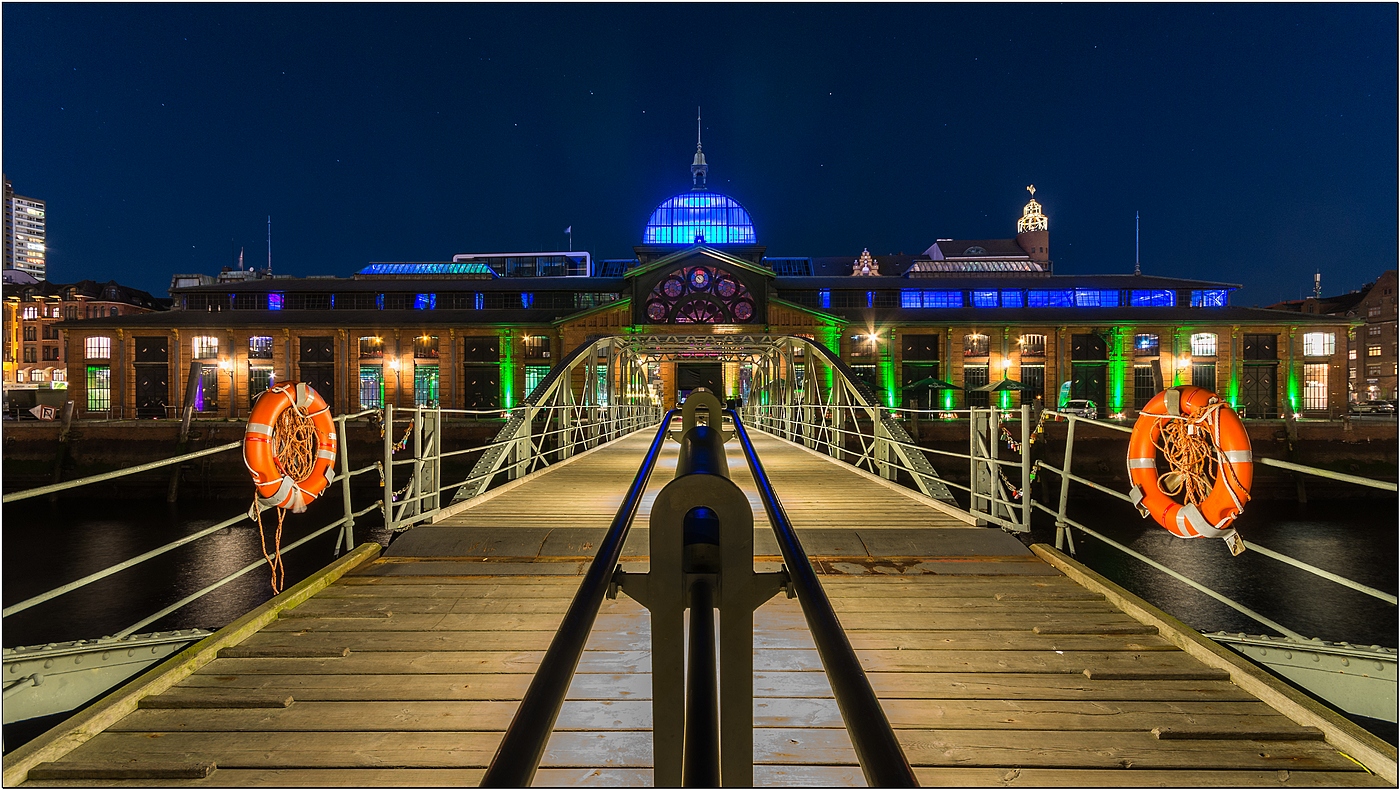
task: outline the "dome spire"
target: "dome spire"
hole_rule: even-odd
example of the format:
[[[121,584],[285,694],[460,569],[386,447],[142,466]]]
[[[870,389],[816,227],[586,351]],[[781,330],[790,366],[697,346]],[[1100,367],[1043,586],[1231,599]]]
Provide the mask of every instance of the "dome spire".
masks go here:
[[[694,191],[701,191],[706,190],[706,179],[708,167],[703,152],[701,142],[701,119],[700,108],[697,106],[697,149],[691,167]]]
[[[1025,187],[1032,197],[1023,209],[1023,215],[1018,221],[1018,233],[1023,233],[1037,231],[1048,231],[1048,220],[1043,214],[1041,205],[1035,200],[1034,196],[1036,189],[1033,184]]]

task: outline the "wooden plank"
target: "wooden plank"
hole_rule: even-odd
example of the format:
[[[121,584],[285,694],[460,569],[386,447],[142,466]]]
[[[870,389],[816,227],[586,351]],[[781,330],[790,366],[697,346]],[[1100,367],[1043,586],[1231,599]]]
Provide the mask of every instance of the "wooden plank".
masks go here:
[[[875,612],[897,614],[912,618],[924,614],[967,611],[1000,612],[1027,614],[1039,613],[1094,614],[1119,612],[1113,605],[1101,601],[1044,599],[1040,598],[1003,601],[993,597],[977,598],[926,598],[922,597],[860,598],[847,598],[832,596],[832,606],[838,614]]]
[[[256,644],[233,656],[222,650],[223,657],[316,657],[318,651],[335,652],[335,656],[352,652],[400,652],[484,650],[546,650],[556,632],[542,631],[468,632],[464,631],[431,632],[417,631],[385,632],[336,631],[299,633],[283,631],[260,634],[246,644]],[[588,642],[588,648],[599,650],[650,650],[650,630],[630,629],[624,633],[594,632]]]
[[[1237,741],[1203,746],[1200,742],[1159,741],[1148,732],[1087,732],[897,729],[897,735],[912,766],[927,767],[1120,768],[1170,769],[1177,768],[1239,770],[1361,770],[1357,764],[1321,744],[1306,742],[1269,742]],[[756,760],[766,763],[820,763],[824,750],[850,744],[846,731],[835,729],[782,730],[760,729],[755,731]]]
[[[1143,668],[1122,669],[1110,666],[1084,669],[1083,674],[1091,680],[1148,681],[1163,679],[1190,680],[1230,680],[1230,673],[1207,667],[1177,667],[1163,670]]]
[[[40,763],[30,769],[30,776],[40,780],[81,781],[96,779],[113,780],[142,779],[147,780],[167,780],[200,779],[208,777],[217,767],[211,762],[165,761],[157,762],[135,761],[85,763],[73,761]]]
[[[1048,635],[1120,634],[1158,634],[1156,626],[1146,625],[1085,625],[1037,625],[1032,630],[1035,634]]]
[[[186,759],[195,754],[224,768],[453,768],[486,767],[503,734],[478,732],[364,732],[236,733],[169,732],[165,733],[104,732],[84,744],[73,758],[87,761],[120,760],[137,751],[146,759],[161,760]],[[651,763],[650,732],[615,732],[560,732],[551,736],[541,767],[649,767]]]
[[[1215,727],[1199,722],[1192,722],[1193,726],[1156,727],[1151,731],[1160,740],[1250,740],[1261,741],[1284,740],[1325,740],[1325,734],[1319,729],[1314,727],[1290,726],[1269,726],[1271,722],[1256,720],[1250,724],[1237,727]],[[1269,709],[1278,718],[1291,722],[1284,717]]]
[[[902,698],[1012,700],[1134,700],[1177,701],[1212,700],[1253,700],[1251,696],[1226,681],[1157,680],[1151,681],[1091,681],[1080,675],[976,673],[927,673],[871,672],[866,674],[881,700]],[[760,674],[755,687],[784,682],[797,683],[799,673],[792,673],[792,679],[774,678],[774,674]]]
[[[290,707],[294,701],[294,697],[283,694],[236,693],[212,692],[214,693],[196,694],[186,693],[177,695],[163,694],[143,698],[138,705],[138,710],[110,727],[115,728],[140,715],[142,709],[282,709]]]
[[[1235,683],[1299,724],[1317,727],[1327,733],[1327,742],[1354,758],[1381,777],[1394,784],[1398,781],[1396,745],[1387,743],[1241,657],[1236,653],[1209,640],[1170,615],[1132,594],[1095,572],[1048,546],[1035,544],[1033,551],[1087,589],[1103,593],[1111,601],[1142,622],[1156,626],[1161,634],[1205,665],[1228,672]]]
[[[383,653],[367,652],[352,652],[349,657],[332,659],[316,658],[218,659],[211,664],[209,671],[217,674],[242,674],[261,673],[284,674],[422,674],[471,672],[534,673],[545,651],[434,651]],[[579,665],[579,671],[613,673],[650,671],[650,654],[642,651],[585,651]]]
[[[504,732],[519,705],[519,700],[387,702],[383,701],[317,702],[304,700],[284,710],[139,710],[108,730],[112,732],[490,732]],[[649,700],[605,701],[565,701],[554,731],[650,730],[653,710]]]
[[[884,631],[851,631],[847,635],[850,642],[857,650],[880,649],[924,650],[942,650],[946,649],[988,651],[1018,650],[1103,651],[1177,651],[1175,646],[1155,636],[1079,635],[1057,636],[1036,636],[1020,631],[993,631],[888,630]],[[769,633],[756,635],[755,649],[777,648],[792,643],[792,638]]]
[[[1161,770],[1134,768],[1126,769],[949,768],[915,768],[916,775],[922,787],[1282,787],[1369,787],[1392,786],[1377,776],[1357,771],[1338,772],[1334,771],[1267,770],[1246,771],[1230,770]]]
[[[480,768],[454,769],[387,769],[369,768],[347,769],[235,769],[221,768],[205,779],[181,781],[181,786],[205,787],[476,787],[480,782],[485,770]],[[146,780],[84,780],[83,785],[91,787],[169,787],[170,781]],[[70,787],[72,783],[62,782],[38,781],[30,779],[25,787]],[[643,769],[649,779],[651,770]]]
[[[1259,740],[1313,740],[1306,731],[1257,701],[1199,702],[1084,701],[926,699],[882,699],[882,706],[893,727],[909,729],[943,729],[1095,731],[1126,731],[1151,732],[1165,721],[1180,721],[1207,730],[1239,732],[1268,732],[1270,736]],[[842,728],[844,724],[834,699],[758,699],[755,704],[756,727],[795,727]]]
[[[298,643],[268,644],[260,643],[256,646],[242,645],[221,650],[220,656],[226,658],[283,658],[306,657],[332,658],[349,656],[351,648],[343,645],[343,640],[336,639],[334,643],[310,644],[308,639]]]
[[[1178,679],[1210,679],[1205,676],[1219,677],[1218,671],[1208,670],[1180,652],[1141,652],[1001,651],[993,652],[952,650],[862,650],[857,653],[867,672],[960,672],[1077,674],[1092,666],[1097,673],[1104,671],[1154,673],[1158,676],[1178,675]],[[815,651],[790,649],[762,651],[755,656],[755,669],[760,671],[820,669],[822,665]],[[354,661],[353,656],[341,662]]]
[[[132,711],[142,698],[162,693],[213,660],[220,649],[235,645],[270,622],[274,622],[280,612],[303,602],[350,570],[375,558],[382,548],[377,544],[365,544],[353,550],[321,571],[286,590],[208,637],[185,649],[127,683],[54,729],[14,750],[4,762],[2,783],[8,787],[23,782],[30,768],[40,763],[59,760]]]
[[[282,674],[258,674],[226,675],[199,673],[166,694],[192,693],[205,689],[259,689],[284,691],[301,701],[405,700],[500,700],[521,699],[533,676],[528,674],[464,674],[404,675],[388,674],[373,676]],[[651,680],[648,674],[579,673],[575,675],[569,689],[568,699],[610,700],[651,699]],[[825,694],[831,695],[828,685]]]

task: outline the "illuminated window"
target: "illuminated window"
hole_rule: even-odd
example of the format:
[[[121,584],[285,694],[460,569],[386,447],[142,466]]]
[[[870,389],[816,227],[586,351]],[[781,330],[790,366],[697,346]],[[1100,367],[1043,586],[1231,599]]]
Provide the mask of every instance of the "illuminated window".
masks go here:
[[[736,201],[722,194],[698,191],[675,196],[663,202],[652,214],[645,228],[643,244],[756,244],[756,233],[748,212]]]
[[[420,335],[414,339],[414,357],[420,359],[436,359],[439,355],[439,340],[438,336],[432,335]]]
[[[437,405],[439,400],[439,365],[414,365],[414,391],[415,405],[419,407],[432,407]]]
[[[106,411],[110,408],[110,366],[88,366],[86,371],[87,399],[87,410],[91,412]]]
[[[525,359],[546,359],[550,358],[550,342],[548,337],[541,335],[527,335],[522,338],[523,351]]]
[[[534,302],[534,293],[524,292],[520,296],[522,308],[528,309],[532,307]]]
[[[436,305],[437,297],[436,293],[426,294],[419,293],[415,295],[414,304],[414,309],[420,310],[435,309]]]
[[[274,311],[283,309],[284,301],[284,294],[277,292],[270,292],[267,296],[267,309]]]
[[[1134,350],[1136,356],[1155,356],[1160,354],[1160,345],[1159,336],[1155,334],[1136,334],[1134,342]]]
[[[1027,334],[1020,337],[1021,352],[1023,356],[1044,356],[1046,344],[1046,336],[1042,334]]]
[[[1305,333],[1303,341],[1304,356],[1329,356],[1335,352],[1335,333]]]
[[[259,395],[272,387],[274,379],[273,368],[269,366],[249,366],[249,393],[250,406]]]
[[[1019,290],[1002,290],[1000,294],[1001,298],[1001,306],[1011,308],[1020,308],[1025,306],[1023,292]]]
[[[1027,307],[1074,307],[1074,290],[1048,290],[1032,289],[1027,292]]]
[[[747,287],[727,271],[707,266],[696,266],[676,270],[668,274],[652,290],[646,299],[645,314],[650,323],[736,324],[753,322],[759,319],[754,299]]]
[[[908,308],[963,308],[963,291],[905,290],[901,292],[901,307]]]
[[[111,337],[94,336],[85,338],[85,357],[88,359],[111,359]]]
[[[213,336],[196,336],[191,339],[193,359],[197,360],[216,359],[218,356],[218,338]]]
[[[1120,293],[1116,290],[1075,289],[1074,294],[1075,307],[1120,307]]]
[[[374,337],[360,337],[358,342],[360,359],[381,359],[384,355],[382,338],[376,336]]]
[[[1150,290],[1132,290],[1130,294],[1130,306],[1172,307],[1175,305],[1175,292],[1171,290],[1158,289]]]
[[[987,356],[989,353],[989,337],[984,334],[969,334],[964,336],[964,356]]]
[[[1198,333],[1192,335],[1190,339],[1191,352],[1192,356],[1215,356],[1217,353],[1217,335],[1213,333]]]
[[[1305,410],[1326,410],[1328,406],[1328,363],[1304,363],[1304,388],[1303,397]]]
[[[824,309],[831,309],[831,293],[830,289],[820,289],[818,292],[818,298],[819,306]]]
[[[993,308],[999,306],[998,296],[998,292],[994,290],[974,290],[972,293],[972,302],[974,307],[983,308]]]
[[[550,368],[548,365],[525,365],[525,389],[527,396],[532,393],[545,379],[548,375]]]
[[[37,306],[25,306],[22,310],[22,318],[26,320],[34,320],[39,318],[40,312],[40,308]]]
[[[1348,359],[1353,361],[1357,359],[1357,350],[1354,348],[1348,350]]]
[[[1191,295],[1191,307],[1228,307],[1228,289],[1206,289],[1204,290],[1192,290]]]
[[[1381,356],[1382,352],[1382,346],[1378,345],[1367,345],[1367,356],[1372,357]]]
[[[359,404],[361,409],[376,408],[382,408],[384,404],[384,390],[383,369],[381,365],[361,365],[358,370],[359,392]]]
[[[273,359],[273,338],[269,336],[253,336],[249,338],[249,346],[248,355],[249,359]]]

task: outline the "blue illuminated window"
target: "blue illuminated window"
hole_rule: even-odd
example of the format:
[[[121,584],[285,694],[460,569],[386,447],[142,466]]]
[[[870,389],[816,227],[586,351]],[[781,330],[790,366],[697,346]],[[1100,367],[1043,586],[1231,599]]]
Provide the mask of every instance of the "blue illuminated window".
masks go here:
[[[1228,305],[1228,290],[1224,289],[1207,289],[1203,290],[1193,290],[1191,298],[1191,307],[1224,307]]]
[[[1076,307],[1120,307],[1120,291],[1113,290],[1075,289],[1074,298]]]
[[[875,305],[875,291],[866,291],[866,298],[867,308],[873,308]]]
[[[527,309],[532,307],[534,300],[534,294],[529,292],[523,292],[521,295],[521,299],[522,307]]]
[[[650,217],[644,232],[644,244],[690,244],[701,242],[708,244],[756,244],[756,233],[748,212],[736,201],[722,194],[698,191],[675,196],[663,202]]]
[[[830,289],[819,289],[818,294],[819,307],[826,309],[830,309],[831,305],[831,293]]]
[[[1027,292],[1027,307],[1074,307],[1074,292],[1070,290],[1042,290],[1032,289]]]
[[[908,308],[963,308],[963,291],[906,290],[901,292],[901,306]]]
[[[1009,307],[1020,308],[1025,306],[1023,292],[1019,290],[1001,290],[1001,303],[1003,307]]]
[[[436,293],[430,294],[416,294],[414,302],[414,309],[422,310],[427,309],[435,309],[436,305]]]
[[[376,309],[383,310],[385,307],[385,295],[381,293],[376,295],[375,300],[376,305]]]
[[[489,265],[478,262],[446,262],[442,263],[373,263],[361,270],[358,274],[367,275],[471,275],[496,277],[500,276]]]
[[[974,290],[972,293],[972,305],[979,308],[998,307],[998,293],[994,290]]]
[[[1144,306],[1157,307],[1173,307],[1175,302],[1175,292],[1171,290],[1159,289],[1151,290],[1132,290],[1130,296],[1130,305],[1136,307]]]
[[[479,310],[484,309],[484,294],[480,293],[474,293],[474,309]]]
[[[284,293],[270,292],[268,295],[268,301],[267,310],[282,310],[284,302]]]

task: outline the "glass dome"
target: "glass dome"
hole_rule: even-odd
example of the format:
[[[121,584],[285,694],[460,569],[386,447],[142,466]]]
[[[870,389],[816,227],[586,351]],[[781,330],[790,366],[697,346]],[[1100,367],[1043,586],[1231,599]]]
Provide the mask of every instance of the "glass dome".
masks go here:
[[[645,228],[643,244],[693,244],[699,242],[710,244],[756,244],[756,233],[748,212],[736,201],[724,195],[705,191],[695,191],[675,196],[661,203],[651,216]]]

